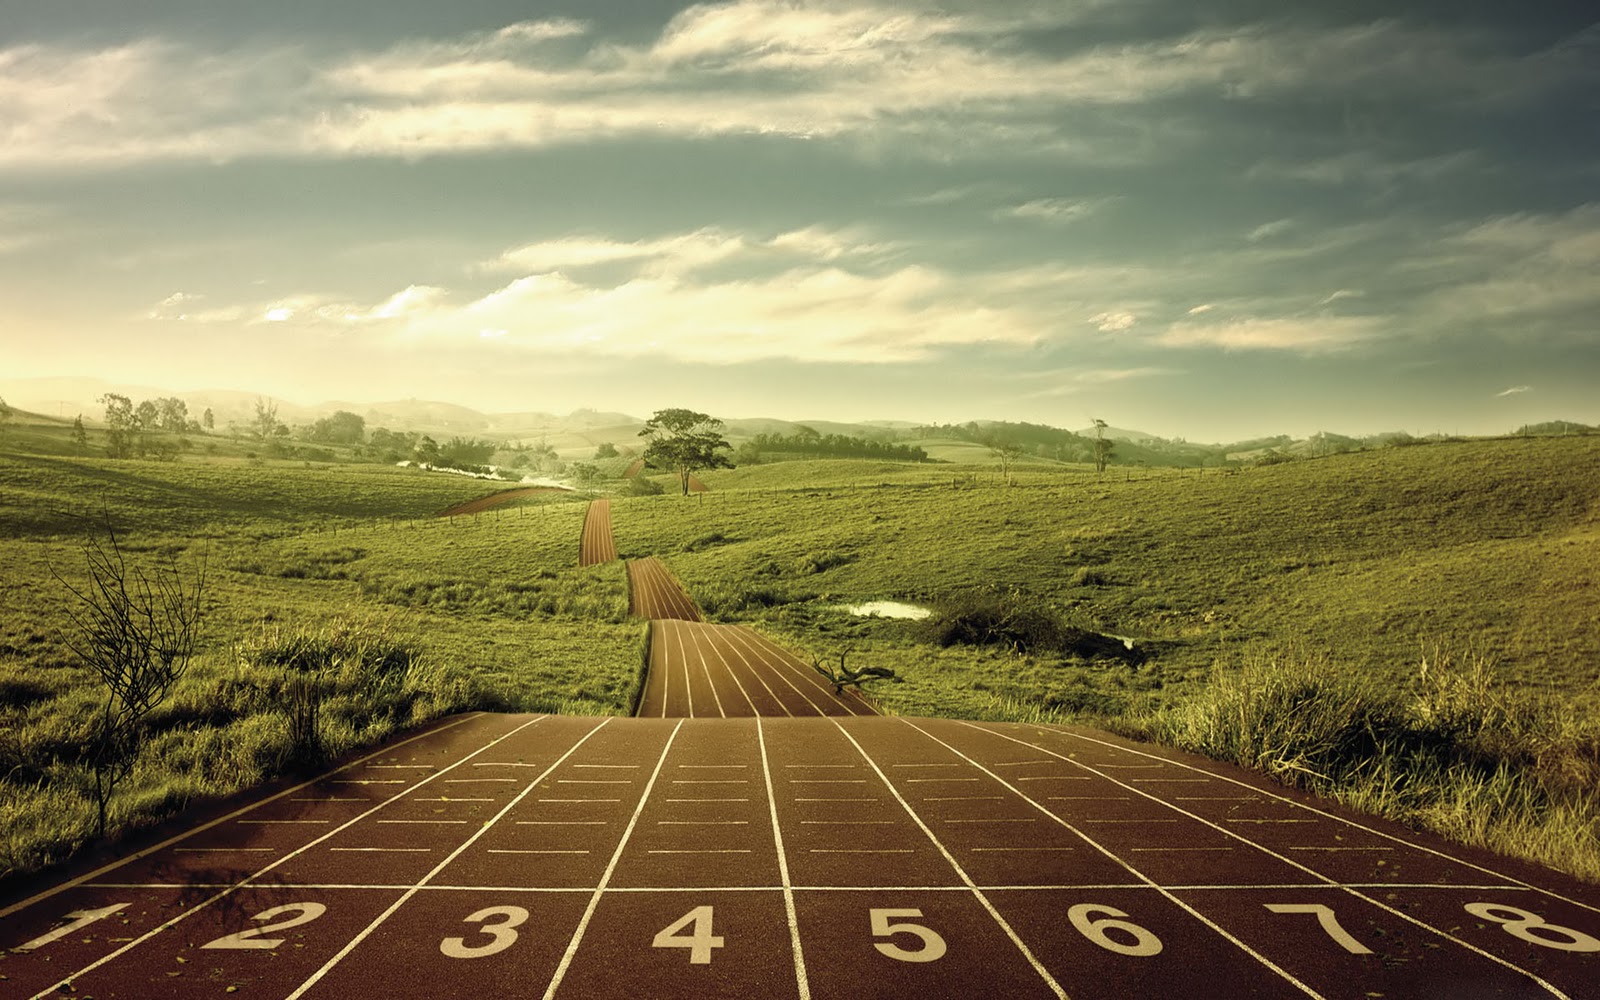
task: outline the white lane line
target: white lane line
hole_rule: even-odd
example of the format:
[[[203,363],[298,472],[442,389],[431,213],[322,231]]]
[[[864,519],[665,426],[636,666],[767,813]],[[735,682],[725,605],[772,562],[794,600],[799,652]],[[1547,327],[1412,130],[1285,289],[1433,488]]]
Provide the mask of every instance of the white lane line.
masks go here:
[[[572,765],[574,769],[637,769],[640,765],[632,764],[602,764],[581,763]]]
[[[1585,902],[1449,854],[1443,851],[1407,840],[1400,836],[1277,793],[1255,787],[1247,782],[1219,772],[1212,772],[1188,763],[1137,750],[1124,751],[1147,757],[1228,783],[1254,793],[1255,797],[1265,796],[1317,815],[1372,834],[1408,848],[1438,857],[1566,903],[1600,914],[1600,905]],[[1084,735],[1057,730],[1050,730],[1056,735],[1067,736],[1106,747],[1119,749],[1109,742]]]
[[[946,819],[941,822],[956,824],[982,824],[1005,823],[1033,823],[1038,821],[1034,818],[979,818],[977,819]]]
[[[792,956],[800,1000],[810,1000],[809,980],[800,938],[792,882],[778,816],[769,757],[764,737],[764,726],[762,720],[758,715],[756,726],[764,780],[769,804],[769,812],[783,893],[787,922],[790,936]]]
[[[1045,801],[1131,801],[1131,797],[1127,796],[1048,796]]]
[[[744,797],[738,798],[668,798],[663,801],[670,803],[699,802],[748,802],[750,798]]]
[[[926,797],[921,800],[926,802],[941,801],[1001,801],[1003,796],[946,796],[944,797]]]
[[[1259,796],[1174,796],[1175,801],[1260,801]]]
[[[709,636],[703,636],[703,628],[695,628],[688,630],[707,683],[711,689],[718,713],[722,719],[727,717],[711,673],[709,662],[702,647],[701,638],[706,638],[708,645],[714,645]]]
[[[330,797],[293,797],[288,801],[295,802],[363,802],[372,801],[368,798],[362,797]]]
[[[539,798],[535,801],[542,803],[618,803],[622,801],[620,798]]]
[[[749,854],[753,852],[749,849],[650,849],[645,853],[652,854],[694,855],[699,854]]]
[[[748,705],[752,714],[758,718],[762,716],[762,712],[755,704],[749,693],[725,656],[719,643],[708,640],[708,644],[717,657],[722,668],[733,681]],[[745,765],[729,765],[740,767]]]
[[[620,785],[633,783],[633,779],[557,779],[557,784],[607,785]]]
[[[285,1000],[296,1000],[319,981],[374,931],[416,894],[425,885],[465,852],[507,814],[545,778],[583,746],[586,741],[612,721],[607,718],[588,731],[544,771],[534,778],[519,794],[514,797],[491,819],[487,821],[375,918],[290,994]]]
[[[427,825],[465,825],[468,820],[442,819],[393,819],[385,820],[381,819],[376,822],[382,824],[404,824]]]
[[[858,700],[854,705],[835,690],[816,671],[772,640],[752,628],[739,626],[741,633],[747,633],[754,641],[771,649],[778,655],[781,664],[804,678],[817,690],[845,709],[851,716],[876,715],[877,713]],[[857,711],[858,706],[865,711]]]
[[[1082,819],[1078,821],[1087,824],[1105,824],[1110,825],[1133,824],[1143,825],[1150,824],[1175,824],[1180,822],[1176,819],[1115,818],[1095,818],[1093,819]]]
[[[1068,775],[1044,775],[1040,776],[1020,776],[1015,779],[1020,782],[1030,781],[1092,780],[1086,776]]]
[[[939,851],[976,898],[1056,996],[1061,1000],[1068,1000],[1066,992],[1017,934],[967,872],[889,780],[886,775],[855,738],[837,720],[833,720],[836,727],[851,743],[888,788],[905,811]]]
[[[876,798],[832,798],[807,797],[803,798],[796,798],[792,801],[799,802],[873,802],[880,801]]]
[[[1176,783],[1209,783],[1209,779],[1201,778],[1178,778],[1139,778],[1129,779],[1133,783],[1161,783],[1165,784]]]
[[[749,765],[741,764],[677,764],[676,767],[680,769],[713,769],[717,770],[736,769],[747,769]]]
[[[442,802],[451,803],[464,802],[473,803],[490,802],[497,801],[491,798],[471,797],[439,796],[441,797],[419,798],[412,801],[423,802]]]
[[[814,769],[818,768],[839,769],[857,769],[859,765],[847,764],[786,764],[782,766],[786,769],[797,768],[810,768]]]
[[[471,766],[476,767],[509,767],[536,768],[544,766],[536,762],[505,762],[476,762]]]
[[[608,825],[608,821],[585,821],[557,820],[539,820],[535,821],[514,821],[514,825],[559,825],[570,826],[593,825]]]
[[[1223,822],[1246,824],[1314,824],[1319,821],[1312,819],[1261,819],[1239,818],[1226,818]]]
[[[283,855],[246,878],[186,909],[120,948],[75,971],[36,995],[34,1000],[40,1000],[61,987],[122,955],[158,934],[231,894],[255,879],[330,838],[423,785],[436,779],[442,771],[424,778],[406,790],[396,794],[303,846]],[[173,838],[122,861],[84,876],[77,882],[69,881],[57,887],[52,891],[61,890],[166,846],[218,823],[234,818],[250,809],[271,801],[278,795],[221,818],[182,836]],[[446,771],[547,717],[539,716],[492,740],[484,746],[444,769]],[[351,767],[393,750],[397,746],[452,728],[454,724],[420,734],[347,765]],[[24,901],[5,911],[0,912],[0,916],[33,901],[54,893],[46,893]],[[282,791],[279,796],[303,789],[321,778]],[[480,716],[473,716],[460,721],[465,722]],[[201,849],[187,849],[193,853]],[[329,773],[340,773],[341,769]]]
[[[332,852],[361,853],[431,853],[431,848],[398,848],[376,847],[334,847],[329,849]]]
[[[236,825],[327,825],[332,821],[328,819],[302,819],[298,820],[238,820]]]
[[[1024,846],[1016,847],[974,847],[969,849],[974,852],[1073,852],[1076,848],[1064,846],[1042,846],[1036,847]]]
[[[1048,758],[1043,759],[1037,759],[1017,761],[994,762],[988,766],[995,767],[1022,766],[1030,765],[1047,764],[1055,765],[1058,761]]]
[[[928,767],[957,767],[962,766],[957,763],[895,763],[888,766],[895,768]]]
[[[980,779],[965,777],[942,777],[938,778],[906,779],[906,783],[936,783],[959,782],[978,782]]]
[[[445,779],[444,783],[449,784],[471,784],[494,783],[516,783],[518,779],[512,778],[471,778],[469,779]]]
[[[1386,852],[1395,850],[1390,846],[1330,846],[1326,847],[1306,846],[1294,846],[1286,849],[1294,851],[1348,852],[1352,851],[1363,852]]]
[[[743,644],[736,644],[730,639],[728,650],[734,654],[747,672],[759,683],[769,696],[788,717],[795,717],[795,713],[774,690],[763,674],[768,672],[759,668],[746,655],[746,650]],[[724,662],[732,669],[732,663],[725,658]]]
[[[651,621],[651,661],[650,668],[653,674],[659,672],[663,680],[663,687],[660,717],[665,718],[670,695],[670,671],[666,665],[666,651],[660,646],[667,630],[663,621]],[[643,590],[642,570],[640,575],[640,586]]]
[[[635,810],[596,887],[543,996],[545,1000],[552,1000],[570,966],[588,926],[638,822],[673,744],[683,725],[681,718],[670,734]]]
[[[391,764],[370,764],[366,766],[370,769],[415,769],[432,770],[436,768],[436,765],[430,764],[401,765]]]
[[[671,779],[671,784],[680,785],[710,785],[717,784],[721,785],[732,784],[749,784],[749,779]]]
[[[1326,1000],[1320,994],[1172,893],[1159,887],[1156,882],[1130,864],[1128,860],[1116,854],[997,774],[979,764],[960,750],[909,720],[901,719],[904,723],[936,743],[970,763],[1003,785],[1038,811],[1078,837],[1085,843],[1141,881],[1154,888],[1164,897],[1307,995],[1318,1000]],[[1009,737],[1005,737],[1013,742],[1062,759],[1058,753]],[[984,734],[993,732],[973,726]]]
[[[868,779],[790,779],[790,784],[866,784]]]
[[[1224,846],[1213,847],[1151,847],[1131,848],[1130,851],[1134,853],[1159,853],[1182,852],[1231,852],[1235,848]]]
[[[895,821],[883,820],[801,820],[801,825],[895,825]]]
[[[663,820],[661,821],[656,821],[656,825],[748,825],[750,821],[744,820],[700,820],[696,821],[676,820]]]
[[[810,849],[808,853],[817,854],[909,854],[916,852],[912,849]]]
[[[1392,915],[1458,945],[1534,982],[1553,996],[1566,1000],[1571,1000],[1564,992],[1534,973],[1439,928],[1425,922],[1360,891],[1346,887],[1343,891]],[[1156,803],[1208,827],[1312,876],[1330,883],[1334,880],[1287,856],[1255,842],[1234,831],[1108,775],[1100,774],[1104,778]],[[998,732],[963,722],[963,726],[1004,738],[1056,756],[1094,773],[1099,773],[1096,768],[1043,747],[1030,744]]]
[[[586,855],[591,852],[586,849],[555,850],[551,849],[487,849],[486,853],[493,854],[536,855]]]
[[[275,853],[278,848],[198,848],[186,847],[184,848],[175,848],[173,853]]]
[[[332,779],[326,782],[330,784],[347,785],[382,785],[405,784],[407,783],[405,779]]]

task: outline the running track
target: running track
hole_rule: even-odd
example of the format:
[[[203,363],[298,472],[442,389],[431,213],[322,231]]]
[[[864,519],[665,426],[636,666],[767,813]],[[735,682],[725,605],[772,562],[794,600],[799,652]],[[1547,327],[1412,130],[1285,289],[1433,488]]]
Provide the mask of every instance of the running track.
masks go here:
[[[670,619],[698,622],[703,619],[692,600],[659,559],[651,557],[628,561],[627,566],[630,589],[630,612],[635,616],[653,620]]]
[[[481,715],[457,718],[306,784],[283,791],[105,870],[0,911],[0,992],[15,997],[474,997],[1064,997],[1595,997],[1600,990],[1600,889],[1344,813],[1230,767],[1073,728],[901,718],[600,719]]]
[[[753,630],[740,626],[667,619],[651,621],[650,668],[638,713],[639,717],[771,717],[874,715],[876,711],[851,691],[840,693],[812,667]]]
[[[587,507],[580,540],[580,566],[592,566],[614,561],[617,557],[612,528],[609,499],[596,499]]]

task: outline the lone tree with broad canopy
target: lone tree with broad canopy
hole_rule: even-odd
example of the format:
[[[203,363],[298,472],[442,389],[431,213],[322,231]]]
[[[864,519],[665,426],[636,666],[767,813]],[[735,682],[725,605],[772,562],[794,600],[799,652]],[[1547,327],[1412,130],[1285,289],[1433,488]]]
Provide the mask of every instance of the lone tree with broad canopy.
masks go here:
[[[658,468],[674,470],[678,474],[683,495],[688,496],[691,473],[697,470],[719,468],[734,468],[733,463],[720,451],[732,448],[721,434],[723,422],[706,414],[680,408],[672,408],[657,411],[646,423],[639,436],[649,438],[643,456],[648,464]]]

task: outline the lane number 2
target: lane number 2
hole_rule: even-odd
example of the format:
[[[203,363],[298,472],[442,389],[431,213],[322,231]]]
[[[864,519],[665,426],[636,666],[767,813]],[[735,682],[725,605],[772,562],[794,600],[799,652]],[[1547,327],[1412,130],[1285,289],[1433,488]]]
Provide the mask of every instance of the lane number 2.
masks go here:
[[[288,913],[299,913],[295,917],[255,928],[243,930],[214,940],[201,947],[205,949],[272,949],[281,945],[285,938],[265,938],[267,934],[282,931],[311,922],[324,914],[327,908],[324,904],[316,902],[287,903],[263,911],[250,918],[255,921],[268,921]]]
[[[904,962],[921,963],[934,961],[944,956],[947,951],[946,943],[940,935],[928,927],[913,923],[890,923],[894,918],[921,917],[921,910],[912,908],[902,909],[873,908],[869,911],[872,934],[876,937],[888,937],[898,934],[909,934],[921,941],[921,947],[914,950],[903,948],[893,942],[874,942],[875,949],[887,957]]]
[[[448,957],[462,959],[482,958],[496,954],[510,947],[518,938],[516,929],[530,918],[530,912],[521,906],[503,905],[481,909],[464,918],[464,922],[481,924],[481,932],[488,935],[490,940],[482,944],[467,945],[464,936],[448,937],[442,940],[439,947],[442,954]],[[503,918],[497,922],[490,922],[492,918]]]
[[[657,948],[689,948],[691,964],[711,964],[713,949],[724,947],[724,937],[713,934],[713,906],[698,906],[655,935],[652,945]],[[680,933],[692,923],[694,928],[689,934]]]

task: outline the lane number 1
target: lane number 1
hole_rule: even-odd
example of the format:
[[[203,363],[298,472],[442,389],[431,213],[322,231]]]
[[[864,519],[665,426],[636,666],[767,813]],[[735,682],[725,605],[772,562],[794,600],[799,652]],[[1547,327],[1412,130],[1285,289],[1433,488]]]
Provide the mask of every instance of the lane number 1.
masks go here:
[[[33,951],[70,935],[91,923],[116,913],[129,905],[128,903],[119,903],[96,909],[71,911],[64,916],[71,922],[18,946],[13,950],[17,952]]]

